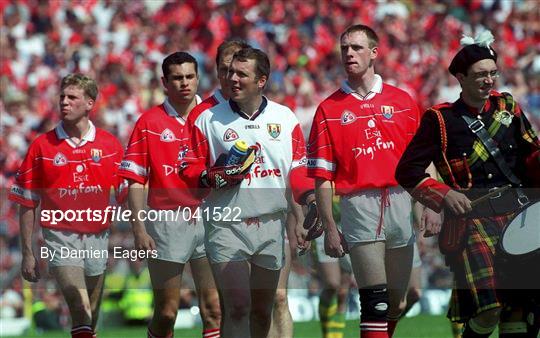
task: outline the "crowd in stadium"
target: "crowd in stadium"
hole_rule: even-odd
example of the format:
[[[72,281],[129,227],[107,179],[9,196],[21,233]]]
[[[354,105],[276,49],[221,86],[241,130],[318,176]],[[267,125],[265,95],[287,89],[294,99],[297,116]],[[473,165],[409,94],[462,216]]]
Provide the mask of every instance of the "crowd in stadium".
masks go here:
[[[456,100],[460,90],[458,83],[447,71],[448,64],[458,49],[462,32],[470,35],[487,27],[495,34],[501,72],[499,91],[511,91],[538,130],[540,126],[540,19],[536,1],[466,0],[444,1],[276,1],[272,0],[206,1],[71,1],[1,0],[0,71],[0,188],[0,258],[1,316],[22,316],[22,283],[19,273],[20,255],[16,207],[5,197],[30,143],[36,136],[52,129],[58,120],[57,85],[62,77],[73,72],[85,73],[97,80],[100,90],[97,106],[91,117],[96,125],[115,134],[125,146],[135,122],[142,111],[163,101],[159,67],[164,57],[175,51],[187,51],[198,59],[200,79],[199,95],[205,99],[217,85],[214,63],[217,46],[226,38],[237,37],[267,52],[271,59],[272,73],[265,94],[273,100],[285,104],[298,114],[305,132],[318,104],[336,88],[343,78],[336,38],[349,25],[360,22],[374,28],[379,34],[382,53],[375,68],[384,80],[408,91],[422,109],[439,102]],[[424,240],[420,248],[423,259],[425,287],[449,288],[450,278],[434,239]],[[43,278],[34,291],[53,308],[60,298],[51,291],[49,280]],[[119,242],[126,247],[131,246],[129,229],[120,227],[112,231],[111,246]],[[300,275],[309,274],[309,270],[296,266],[295,272]]]

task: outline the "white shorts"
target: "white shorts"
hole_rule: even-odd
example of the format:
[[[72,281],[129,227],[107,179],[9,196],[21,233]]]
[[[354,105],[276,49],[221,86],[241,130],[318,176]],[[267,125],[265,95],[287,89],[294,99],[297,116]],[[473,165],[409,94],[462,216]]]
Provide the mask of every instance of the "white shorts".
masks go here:
[[[223,222],[205,221],[206,235],[205,241],[208,258],[212,264],[229,262],[234,261],[249,261],[253,264],[269,270],[278,270],[283,267],[285,258],[284,245],[286,214],[283,212],[276,213],[259,216],[257,219],[245,219],[240,222]]]
[[[97,276],[103,274],[106,269],[108,256],[109,229],[97,234],[83,234],[67,231],[55,230],[47,228],[42,228],[42,232],[45,243],[48,250],[54,253],[54,256],[49,255],[47,259],[49,263],[49,267],[72,266],[83,267],[85,276]]]
[[[389,188],[389,194],[388,198],[389,204],[385,208],[382,227],[378,230],[380,215],[382,189],[363,190],[353,195],[342,196],[340,204],[341,208],[341,219],[343,234],[350,248],[358,244],[363,242],[386,241],[386,248],[389,249],[402,247],[412,245],[415,240],[412,224],[411,201],[410,195],[402,188],[398,186]]]
[[[148,233],[154,240],[156,245],[157,255],[156,259],[184,264],[191,260],[201,258],[206,256],[204,241],[204,234],[205,230],[201,220],[193,219],[190,221],[185,220],[180,217],[177,221],[173,220],[167,220],[164,216],[160,221],[146,222],[146,229]]]

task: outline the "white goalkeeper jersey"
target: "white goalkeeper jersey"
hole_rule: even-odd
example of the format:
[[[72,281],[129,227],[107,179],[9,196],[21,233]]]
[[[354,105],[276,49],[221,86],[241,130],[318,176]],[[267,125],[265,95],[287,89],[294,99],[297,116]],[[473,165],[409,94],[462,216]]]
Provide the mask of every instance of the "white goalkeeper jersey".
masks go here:
[[[226,207],[240,209],[240,218],[244,219],[272,213],[287,209],[286,190],[291,187],[295,199],[299,200],[304,193],[314,188],[314,181],[307,176],[304,139],[298,120],[289,108],[264,98],[257,112],[250,117],[241,111],[233,100],[224,102],[203,111],[194,120],[189,132],[184,162],[188,165],[183,174],[192,180],[198,180],[201,172],[204,168],[213,166],[221,154],[227,154],[237,140],[244,140],[248,145],[257,147],[258,155],[249,173],[240,185],[211,191],[203,206],[211,208]]]

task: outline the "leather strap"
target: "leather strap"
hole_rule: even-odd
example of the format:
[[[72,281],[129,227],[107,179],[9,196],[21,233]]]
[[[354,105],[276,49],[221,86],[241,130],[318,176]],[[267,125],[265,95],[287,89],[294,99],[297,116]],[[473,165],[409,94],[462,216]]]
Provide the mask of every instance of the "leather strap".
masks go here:
[[[462,115],[469,128],[480,140],[490,154],[501,171],[509,180],[512,184],[518,186],[521,184],[521,180],[514,174],[503,157],[498,147],[495,142],[489,134],[485,128],[484,124],[481,120],[472,118],[470,116]]]

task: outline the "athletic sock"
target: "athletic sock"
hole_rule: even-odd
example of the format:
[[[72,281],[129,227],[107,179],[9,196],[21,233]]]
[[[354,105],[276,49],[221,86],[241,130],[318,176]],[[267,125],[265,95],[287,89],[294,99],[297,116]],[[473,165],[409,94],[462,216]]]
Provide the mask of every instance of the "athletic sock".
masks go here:
[[[94,334],[94,333],[90,325],[81,325],[79,326],[73,327],[71,331],[71,337],[74,338],[92,338]]]
[[[389,338],[387,330],[388,329],[388,325],[387,321],[371,321],[367,322],[360,323],[360,338]]]
[[[333,314],[327,322],[326,333],[323,337],[324,338],[343,338],[344,336],[344,330],[346,325],[345,322],[345,315],[346,314],[337,312],[338,313]]]
[[[220,338],[220,328],[215,328],[213,329],[209,329],[203,330],[202,335],[203,338]]]
[[[318,311],[319,309],[319,315],[321,326],[322,334],[323,338],[326,338],[329,331],[328,329],[331,321],[337,313],[338,304],[337,301],[337,294],[329,300],[328,304],[324,304],[324,302],[320,301]]]

